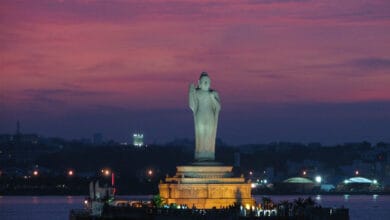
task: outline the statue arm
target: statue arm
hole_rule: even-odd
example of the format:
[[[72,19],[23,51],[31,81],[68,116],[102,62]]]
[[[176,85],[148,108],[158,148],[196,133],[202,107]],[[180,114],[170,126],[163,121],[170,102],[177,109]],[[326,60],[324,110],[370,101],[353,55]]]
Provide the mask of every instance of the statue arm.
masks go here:
[[[189,106],[194,113],[196,112],[197,108],[197,103],[195,91],[195,87],[194,84],[191,83],[189,89]]]

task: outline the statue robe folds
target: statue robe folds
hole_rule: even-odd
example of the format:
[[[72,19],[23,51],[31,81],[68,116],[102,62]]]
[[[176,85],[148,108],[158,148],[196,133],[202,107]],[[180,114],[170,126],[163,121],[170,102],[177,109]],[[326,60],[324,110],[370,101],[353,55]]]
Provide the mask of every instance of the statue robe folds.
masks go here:
[[[215,157],[215,147],[216,135],[218,120],[219,112],[221,108],[220,101],[218,94],[216,91],[210,89],[207,91],[197,88],[196,89],[192,87],[189,92],[189,105],[192,111],[193,111],[195,128],[195,140],[196,144],[195,151],[195,161],[214,161]]]

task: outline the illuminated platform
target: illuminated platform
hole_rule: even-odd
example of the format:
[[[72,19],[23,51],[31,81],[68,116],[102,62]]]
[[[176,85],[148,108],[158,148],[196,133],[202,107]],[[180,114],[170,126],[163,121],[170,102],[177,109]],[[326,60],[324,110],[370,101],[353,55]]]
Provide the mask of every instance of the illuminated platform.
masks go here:
[[[199,209],[206,209],[227,207],[236,203],[247,205],[254,205],[254,200],[251,196],[251,183],[245,181],[244,177],[233,177],[232,168],[231,166],[219,166],[203,164],[197,164],[190,166],[178,166],[176,175],[173,177],[167,177],[159,185],[160,196],[164,199],[167,204],[185,204],[190,208],[194,206]]]

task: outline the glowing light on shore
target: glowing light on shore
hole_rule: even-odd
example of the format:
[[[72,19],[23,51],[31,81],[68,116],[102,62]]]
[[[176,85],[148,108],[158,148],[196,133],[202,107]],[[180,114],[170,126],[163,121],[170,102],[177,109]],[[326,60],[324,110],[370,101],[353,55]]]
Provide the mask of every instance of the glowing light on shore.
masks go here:
[[[317,176],[316,175],[315,180],[317,183],[321,183],[322,181],[322,177],[321,176]]]
[[[102,169],[101,172],[104,176],[109,176],[111,173],[110,169],[109,169],[105,168],[107,169]]]

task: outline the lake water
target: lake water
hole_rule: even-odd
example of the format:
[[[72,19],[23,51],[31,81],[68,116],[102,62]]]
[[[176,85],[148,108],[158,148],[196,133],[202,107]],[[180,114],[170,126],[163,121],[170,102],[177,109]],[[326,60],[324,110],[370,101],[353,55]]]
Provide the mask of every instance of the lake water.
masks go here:
[[[68,219],[68,214],[71,209],[81,209],[84,196],[0,196],[0,220],[20,220],[29,219],[33,220],[52,219]],[[343,206],[350,209],[350,219],[373,220],[381,220],[390,219],[390,195],[320,195],[311,197],[319,204],[324,207],[339,207]],[[292,201],[300,196],[290,196],[288,196],[266,196],[277,202],[283,200],[287,200]],[[151,196],[122,196],[119,198],[138,200],[147,200],[151,198]],[[255,196],[257,201],[261,201],[262,196]],[[308,196],[302,196],[301,197],[305,198]]]

